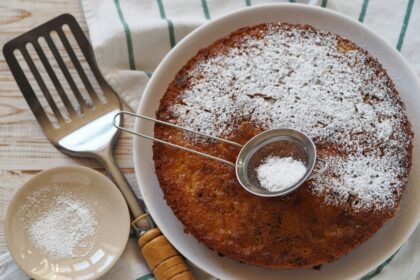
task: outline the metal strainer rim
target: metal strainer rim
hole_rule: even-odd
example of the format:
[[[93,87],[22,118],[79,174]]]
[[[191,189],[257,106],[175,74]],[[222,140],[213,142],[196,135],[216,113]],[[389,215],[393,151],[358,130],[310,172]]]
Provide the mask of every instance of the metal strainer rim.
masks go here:
[[[288,128],[277,128],[275,129],[267,130],[254,136],[242,147],[237,157],[235,167],[236,177],[243,188],[254,195],[265,197],[273,197],[285,195],[295,190],[303,184],[312,174],[317,158],[316,147],[312,139],[302,132],[296,129]],[[306,166],[307,168],[305,175],[300,178],[298,182],[291,186],[282,190],[274,192],[269,191],[259,187],[260,192],[254,191],[253,186],[248,186],[246,178],[248,171],[248,167],[246,163],[249,161],[249,149],[262,143],[267,142],[271,138],[286,136],[296,140],[304,146],[308,158]],[[247,156],[248,158],[247,162],[243,161]],[[304,139],[307,144],[303,143],[302,139]],[[274,136],[268,137],[266,136],[274,134]]]

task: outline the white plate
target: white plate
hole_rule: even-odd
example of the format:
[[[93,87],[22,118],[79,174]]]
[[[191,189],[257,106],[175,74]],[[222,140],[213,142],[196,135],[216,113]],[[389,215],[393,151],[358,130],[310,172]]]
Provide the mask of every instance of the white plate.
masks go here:
[[[129,236],[130,218],[127,206],[121,193],[112,181],[104,175],[90,168],[79,166],[63,166],[45,170],[37,174],[24,184],[14,196],[9,206],[5,221],[5,237],[8,248],[17,264],[31,277],[37,279],[53,279],[57,280],[72,279],[80,280],[85,279],[96,279],[105,274],[116,262],[123,252]],[[50,206],[57,196],[57,195],[71,194],[72,199],[89,202],[98,228],[94,237],[90,241],[93,247],[86,251],[74,251],[79,255],[59,259],[55,258],[43,250],[33,241],[28,232],[28,227],[45,215],[47,209],[56,210]],[[60,192],[54,191],[45,193],[35,203],[29,199],[36,191],[51,185],[58,186]]]
[[[239,278],[258,279],[355,279],[369,272],[388,258],[406,241],[420,221],[420,190],[419,186],[420,178],[420,148],[417,137],[414,142],[413,157],[413,165],[407,189],[399,213],[369,240],[349,254],[330,264],[324,266],[318,271],[310,269],[286,270],[265,269],[240,263],[226,257],[221,257],[197,241],[193,236],[185,234],[182,226],[164,200],[154,169],[154,163],[152,157],[152,142],[137,137],[134,142],[134,159],[136,175],[142,195],[149,210],[161,230],[170,241],[183,255],[200,268],[220,279],[235,279]],[[202,48],[240,28],[266,22],[282,22],[308,24],[320,29],[336,33],[348,38],[377,58],[393,80],[407,106],[408,115],[416,135],[420,135],[420,122],[415,122],[420,116],[420,84],[410,66],[394,48],[365,26],[350,18],[326,9],[296,4],[271,4],[241,10],[215,20],[197,29],[180,42],[161,62],[145,90],[137,112],[149,116],[155,116],[160,100],[179,69]],[[153,123],[139,119],[134,126],[138,132],[153,135]]]

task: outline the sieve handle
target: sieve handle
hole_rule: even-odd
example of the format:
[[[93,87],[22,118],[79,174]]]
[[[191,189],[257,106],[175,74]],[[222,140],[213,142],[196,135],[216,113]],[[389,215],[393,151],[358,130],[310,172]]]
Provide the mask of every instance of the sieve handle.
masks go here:
[[[213,136],[200,132],[195,131],[190,129],[173,124],[142,115],[140,115],[125,111],[119,111],[114,117],[113,121],[113,125],[117,128],[128,133],[145,138],[149,140],[154,141],[176,148],[193,153],[211,159],[224,163],[235,168],[236,164],[224,159],[214,156],[192,149],[162,140],[145,134],[139,133],[121,126],[117,120],[120,116],[127,115],[134,117],[143,119],[164,125],[172,127],[186,131],[208,138],[222,142],[242,148],[244,146],[240,144],[226,139]]]
[[[153,228],[148,231],[138,238],[138,244],[145,259],[149,267],[152,271],[155,279],[160,280],[178,279],[179,280],[193,280],[195,279],[188,267],[185,260],[168,241],[158,228]]]
[[[318,159],[316,160],[322,164],[322,166],[319,170],[315,171],[313,171],[311,175],[310,175],[308,179],[315,179],[317,178],[325,172],[328,167],[328,162],[324,160],[320,159]]]

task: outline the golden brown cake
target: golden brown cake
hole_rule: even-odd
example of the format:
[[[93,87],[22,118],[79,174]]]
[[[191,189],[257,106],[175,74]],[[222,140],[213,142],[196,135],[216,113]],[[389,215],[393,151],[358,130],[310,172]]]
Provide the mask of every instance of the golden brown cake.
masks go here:
[[[184,226],[186,231],[192,234],[205,245],[221,254],[249,264],[275,268],[298,268],[311,267],[333,261],[346,254],[373,235],[383,224],[395,214],[406,185],[411,165],[412,133],[403,104],[392,82],[378,61],[353,43],[335,34],[321,31],[310,26],[269,23],[241,29],[201,50],[179,71],[161,101],[157,118],[202,132],[244,143],[253,136],[267,129],[285,127],[301,130],[313,139],[317,147],[318,157],[330,163],[327,171],[316,179],[308,180],[296,191],[283,197],[265,198],[253,195],[244,190],[237,181],[234,169],[222,163],[156,143],[153,147],[156,172],[167,203]],[[234,161],[239,150],[229,145],[215,142],[165,126],[155,125],[155,137]]]

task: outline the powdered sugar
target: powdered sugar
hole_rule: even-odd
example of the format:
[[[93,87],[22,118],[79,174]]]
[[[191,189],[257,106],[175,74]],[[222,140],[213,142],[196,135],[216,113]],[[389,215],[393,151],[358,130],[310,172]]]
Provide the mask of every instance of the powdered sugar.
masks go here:
[[[309,29],[293,28],[279,24],[269,24],[267,30],[260,30],[257,36],[246,36],[226,51],[209,57],[197,63],[187,78],[189,85],[183,92],[181,102],[174,104],[170,109],[174,117],[172,121],[194,130],[218,136],[227,136],[235,130],[235,124],[243,120],[249,120],[264,129],[283,127],[294,128],[302,131],[319,143],[327,143],[340,152],[351,155],[347,157],[332,157],[329,172],[340,177],[321,176],[314,185],[313,192],[327,194],[327,202],[334,204],[346,203],[350,195],[358,197],[358,203],[353,205],[354,208],[380,208],[393,205],[395,198],[395,191],[405,184],[399,178],[405,175],[405,170],[399,167],[407,155],[405,147],[410,140],[403,131],[404,109],[393,94],[387,76],[381,72],[365,53],[357,49],[342,52],[337,50],[340,38],[333,34]],[[370,171],[379,176],[370,183],[365,181]],[[356,179],[352,180],[348,177],[356,174]],[[363,169],[369,164],[369,169]]]
[[[27,197],[26,204],[19,210],[18,214],[26,226],[27,235],[36,247],[52,259],[69,259],[86,255],[94,247],[94,240],[98,226],[92,206],[94,202],[88,202],[76,197],[73,193],[64,190],[57,185],[43,186]]]
[[[307,169],[303,162],[296,160],[291,157],[286,157],[284,158],[276,156],[272,156],[265,159],[256,169],[257,176],[261,186],[271,192],[281,191],[292,186],[298,182],[304,175],[306,173]]]

